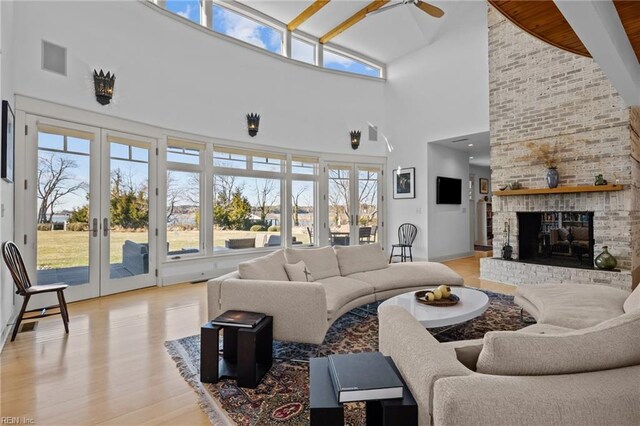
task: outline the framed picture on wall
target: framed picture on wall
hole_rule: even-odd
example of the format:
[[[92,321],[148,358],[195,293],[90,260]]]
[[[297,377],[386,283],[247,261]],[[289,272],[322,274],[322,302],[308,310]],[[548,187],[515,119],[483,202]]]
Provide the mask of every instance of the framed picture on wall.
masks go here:
[[[393,170],[393,199],[404,199],[415,198],[415,168],[402,168]]]
[[[479,181],[479,190],[480,194],[488,194],[489,190],[488,191],[489,182],[488,184],[488,179],[482,178],[480,178]]]
[[[3,100],[2,103],[2,125],[1,158],[0,177],[10,183],[14,181],[14,159],[15,137],[15,117],[8,102]]]

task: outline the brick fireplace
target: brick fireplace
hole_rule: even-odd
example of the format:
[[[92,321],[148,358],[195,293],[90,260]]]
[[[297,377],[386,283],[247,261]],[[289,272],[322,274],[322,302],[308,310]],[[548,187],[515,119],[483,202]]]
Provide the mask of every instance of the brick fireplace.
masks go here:
[[[528,35],[512,24],[492,8],[489,12],[489,72],[492,187],[497,188],[517,180],[525,188],[544,188],[546,171],[542,163],[528,159],[527,143],[556,144],[561,188],[594,185],[595,175],[602,174],[609,182],[623,185],[624,190],[612,192],[576,192],[503,196],[496,189],[493,195],[494,225],[494,255],[498,257],[504,242],[503,231],[507,222],[511,222],[511,239],[515,262],[494,258],[481,259],[481,278],[515,284],[531,284],[568,281],[603,284],[631,290],[640,280],[640,108],[628,108],[597,64],[591,59],[560,50]],[[619,271],[614,272],[591,269],[591,265],[564,265],[540,262],[531,255],[531,247],[520,247],[519,238],[522,233],[540,233],[542,229],[520,228],[520,220],[530,220],[528,213],[544,214],[591,215],[591,235],[587,236],[593,256],[597,256],[606,244],[617,259]]]

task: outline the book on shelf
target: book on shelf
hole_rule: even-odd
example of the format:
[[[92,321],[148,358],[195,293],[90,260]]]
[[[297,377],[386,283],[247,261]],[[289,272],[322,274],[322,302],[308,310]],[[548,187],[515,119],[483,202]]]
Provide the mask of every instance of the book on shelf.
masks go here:
[[[252,328],[265,318],[265,314],[253,312],[233,310],[229,310],[210,321],[212,325],[237,327],[246,328]]]
[[[337,400],[341,403],[357,401],[403,398],[403,383],[384,357],[380,352],[366,352],[354,354],[329,355],[328,360],[330,374]]]

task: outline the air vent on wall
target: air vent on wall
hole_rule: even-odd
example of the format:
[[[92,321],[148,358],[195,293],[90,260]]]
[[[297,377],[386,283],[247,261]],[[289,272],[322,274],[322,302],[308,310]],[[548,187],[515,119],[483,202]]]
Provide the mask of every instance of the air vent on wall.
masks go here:
[[[369,133],[368,137],[369,141],[377,141],[378,139],[378,131],[377,126],[369,125],[368,127]]]
[[[54,44],[44,40],[42,40],[42,69],[66,76],[66,48]]]

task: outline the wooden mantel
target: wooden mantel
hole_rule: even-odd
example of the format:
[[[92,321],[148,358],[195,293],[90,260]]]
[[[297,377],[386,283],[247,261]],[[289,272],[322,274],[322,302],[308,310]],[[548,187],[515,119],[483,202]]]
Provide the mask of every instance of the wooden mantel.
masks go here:
[[[618,184],[610,184],[608,185],[601,185],[595,186],[591,185],[587,186],[565,186],[553,188],[540,188],[530,189],[526,188],[514,190],[501,190],[494,191],[492,195],[499,196],[535,195],[559,194],[591,192],[601,192],[620,191],[624,189],[624,185]]]

